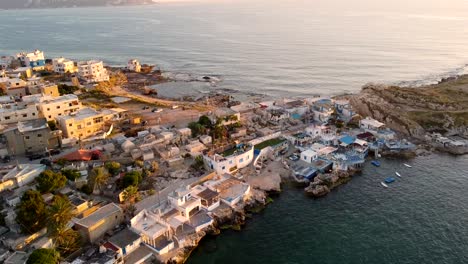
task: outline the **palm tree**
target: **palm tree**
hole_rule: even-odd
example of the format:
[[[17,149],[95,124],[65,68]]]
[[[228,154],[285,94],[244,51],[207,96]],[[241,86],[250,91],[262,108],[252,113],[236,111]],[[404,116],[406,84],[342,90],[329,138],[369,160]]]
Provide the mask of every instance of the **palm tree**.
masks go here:
[[[134,186],[130,185],[132,186],[128,186],[123,192],[123,198],[124,202],[128,203],[133,204],[138,200],[139,200],[140,196],[138,191],[138,187]]]
[[[61,197],[63,196],[56,195],[52,204],[49,208],[48,211],[48,216],[49,224],[52,223],[59,226],[65,226],[71,220],[74,215],[73,214],[73,210],[72,206],[70,202],[66,197]]]
[[[71,229],[67,226],[70,221],[74,215],[72,206],[68,198],[62,196],[56,195],[52,204],[48,209],[48,218],[47,229],[48,235],[52,240],[57,248],[63,253],[70,253],[74,251],[79,248],[79,234],[75,231]]]
[[[109,174],[105,168],[103,167],[97,167],[99,168],[94,168],[92,172],[92,182],[93,190],[94,190],[98,189],[99,191],[103,189],[102,188],[107,182],[109,178]]]

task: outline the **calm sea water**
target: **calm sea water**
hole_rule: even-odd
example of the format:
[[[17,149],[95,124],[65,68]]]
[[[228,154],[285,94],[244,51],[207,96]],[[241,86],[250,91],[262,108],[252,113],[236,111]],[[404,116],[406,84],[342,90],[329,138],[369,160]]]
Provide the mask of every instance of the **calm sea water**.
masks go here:
[[[0,11],[0,54],[11,54],[21,50],[43,49],[51,56],[64,56],[76,59],[101,58],[110,64],[124,65],[128,59],[134,57],[148,63],[156,63],[168,70],[185,73],[220,75],[225,81],[217,87],[271,95],[333,94],[358,91],[363,84],[369,82],[381,82],[392,83],[406,81],[413,83],[436,80],[443,76],[466,72],[465,66],[468,62],[468,0],[352,0],[267,0],[213,0],[180,4],[172,3],[161,4],[149,7],[89,8],[47,10]]]
[[[323,199],[313,199],[306,197],[300,189],[286,187],[282,194],[263,212],[254,216],[241,232],[227,231],[216,237],[206,238],[194,252],[188,263],[193,264],[228,263],[268,263],[353,264],[363,263],[408,264],[459,264],[468,263],[468,162],[468,156],[456,157],[436,154],[426,157],[419,157],[409,162],[414,168],[405,168],[399,160],[383,160],[381,168],[376,168],[368,164],[361,175],[355,177],[347,184],[340,187]],[[388,176],[395,177],[395,170],[403,175],[386,190],[378,183]]]
[[[147,63],[155,63],[172,72],[219,76],[224,80],[218,87],[270,95],[285,96],[355,92],[366,82],[418,84],[436,81],[443,76],[465,73],[468,60],[468,0],[326,0],[252,0],[224,1],[219,0],[200,3],[164,4],[149,7],[0,11],[0,55],[13,54],[20,50],[44,49],[49,57],[63,56],[75,59],[99,58],[112,65],[124,65],[129,58],[137,58]],[[468,157],[433,156],[415,158],[413,170],[403,167],[399,161],[387,160],[379,170],[368,165],[363,174],[323,199],[313,200],[304,196],[302,191],[289,187],[263,212],[250,220],[242,232],[228,231],[217,237],[205,240],[190,259],[190,263],[426,263],[448,264],[468,263]],[[189,87],[175,84],[163,88],[168,97],[173,89],[177,97],[189,90],[206,90],[215,88],[201,84]],[[384,177],[394,175],[396,169],[404,176],[386,191],[378,184]]]

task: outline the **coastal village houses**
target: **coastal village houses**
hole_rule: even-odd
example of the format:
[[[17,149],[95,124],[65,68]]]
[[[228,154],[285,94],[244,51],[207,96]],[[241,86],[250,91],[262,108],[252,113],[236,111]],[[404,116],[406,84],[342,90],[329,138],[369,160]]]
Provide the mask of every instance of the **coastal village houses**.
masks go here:
[[[93,60],[89,61],[83,61],[78,63],[78,77],[87,83],[96,83],[105,81],[109,81],[109,76],[107,70],[105,69],[102,61]]]
[[[29,53],[22,52],[24,53],[18,53],[17,56],[23,67],[30,67],[34,70],[43,70],[45,67],[45,61],[44,52],[37,50],[34,51]]]
[[[61,58],[57,58],[53,59],[53,66],[54,72],[61,74],[72,73],[73,73],[77,72],[77,68],[75,65],[74,61],[60,57]]]

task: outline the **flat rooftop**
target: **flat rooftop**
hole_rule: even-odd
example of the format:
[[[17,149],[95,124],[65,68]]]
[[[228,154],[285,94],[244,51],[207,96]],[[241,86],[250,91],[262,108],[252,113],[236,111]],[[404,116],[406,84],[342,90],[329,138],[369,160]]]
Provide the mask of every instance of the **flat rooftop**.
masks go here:
[[[22,133],[26,132],[30,132],[40,130],[49,128],[48,127],[48,123],[47,123],[45,118],[40,118],[42,119],[37,119],[33,120],[18,122],[18,131]]]
[[[120,211],[121,213],[122,209],[119,206],[114,203],[110,203],[100,208],[88,216],[78,221],[77,224],[78,224],[85,227],[91,227],[103,219],[107,218],[111,215]]]
[[[126,229],[123,230],[119,232],[110,238],[108,241],[116,246],[121,248],[125,248],[126,246],[135,243],[133,242],[137,240],[141,237],[140,236],[134,232],[126,228]]]

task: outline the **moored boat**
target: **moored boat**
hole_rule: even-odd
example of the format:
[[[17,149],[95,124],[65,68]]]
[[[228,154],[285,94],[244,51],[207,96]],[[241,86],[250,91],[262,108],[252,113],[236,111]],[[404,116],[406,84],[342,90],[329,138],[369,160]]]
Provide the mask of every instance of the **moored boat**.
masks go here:
[[[384,188],[388,188],[388,185],[383,182],[381,182],[381,184]]]
[[[391,183],[392,183],[396,180],[394,179],[396,178],[390,177],[387,178],[383,181],[388,184]]]
[[[401,178],[401,177],[400,173],[396,172],[395,173],[396,175]]]
[[[374,160],[370,163],[376,167],[380,167],[381,165],[379,161],[375,160]]]
[[[412,166],[408,164],[404,163],[403,165],[409,168],[412,168]]]

